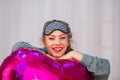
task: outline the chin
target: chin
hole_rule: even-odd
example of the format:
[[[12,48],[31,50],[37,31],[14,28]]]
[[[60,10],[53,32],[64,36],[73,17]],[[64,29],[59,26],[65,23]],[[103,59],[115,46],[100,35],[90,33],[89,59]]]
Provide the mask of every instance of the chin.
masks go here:
[[[55,55],[52,57],[59,58],[63,56],[64,55]]]
[[[59,58],[63,56],[64,55],[61,51],[61,53],[56,53],[50,54],[55,58]]]
[[[52,56],[55,58],[60,58],[62,56]]]

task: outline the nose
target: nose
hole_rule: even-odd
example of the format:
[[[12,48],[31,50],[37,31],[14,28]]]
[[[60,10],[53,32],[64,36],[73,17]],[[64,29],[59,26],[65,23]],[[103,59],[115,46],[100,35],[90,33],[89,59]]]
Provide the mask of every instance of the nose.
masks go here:
[[[56,38],[55,43],[57,45],[61,44],[61,42],[58,38],[57,40]]]

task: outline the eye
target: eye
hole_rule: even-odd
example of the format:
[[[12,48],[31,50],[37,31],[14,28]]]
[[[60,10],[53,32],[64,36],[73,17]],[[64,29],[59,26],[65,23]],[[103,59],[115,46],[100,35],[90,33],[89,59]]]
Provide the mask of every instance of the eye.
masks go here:
[[[62,37],[59,39],[66,39],[66,37]]]
[[[54,40],[55,38],[50,37],[49,40]]]

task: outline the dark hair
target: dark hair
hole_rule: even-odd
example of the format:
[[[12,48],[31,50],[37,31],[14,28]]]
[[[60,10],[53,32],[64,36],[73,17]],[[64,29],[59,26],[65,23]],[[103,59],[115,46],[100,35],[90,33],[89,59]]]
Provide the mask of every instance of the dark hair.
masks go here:
[[[49,24],[53,23],[54,22],[59,22],[65,25],[66,29],[67,29],[67,33],[64,33],[68,35],[68,38],[71,42],[72,37],[71,28],[70,30],[69,24],[64,21],[58,20],[50,20],[52,21],[47,21],[44,25],[43,27],[42,38],[43,43],[45,40],[45,36],[50,34],[45,34],[45,31]],[[73,50],[71,47],[71,43],[70,43],[67,49],[66,53]],[[53,31],[52,30],[52,32],[53,32]]]

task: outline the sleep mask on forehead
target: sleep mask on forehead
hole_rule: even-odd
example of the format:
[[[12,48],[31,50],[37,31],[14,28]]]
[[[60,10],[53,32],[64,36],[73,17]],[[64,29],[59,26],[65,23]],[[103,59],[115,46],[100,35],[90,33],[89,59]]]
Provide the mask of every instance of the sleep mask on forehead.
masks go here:
[[[66,26],[63,22],[58,21],[54,21],[50,23],[49,23],[45,29],[44,34],[47,35],[51,34],[53,31],[58,30],[59,30],[66,34],[68,31],[67,27]]]

